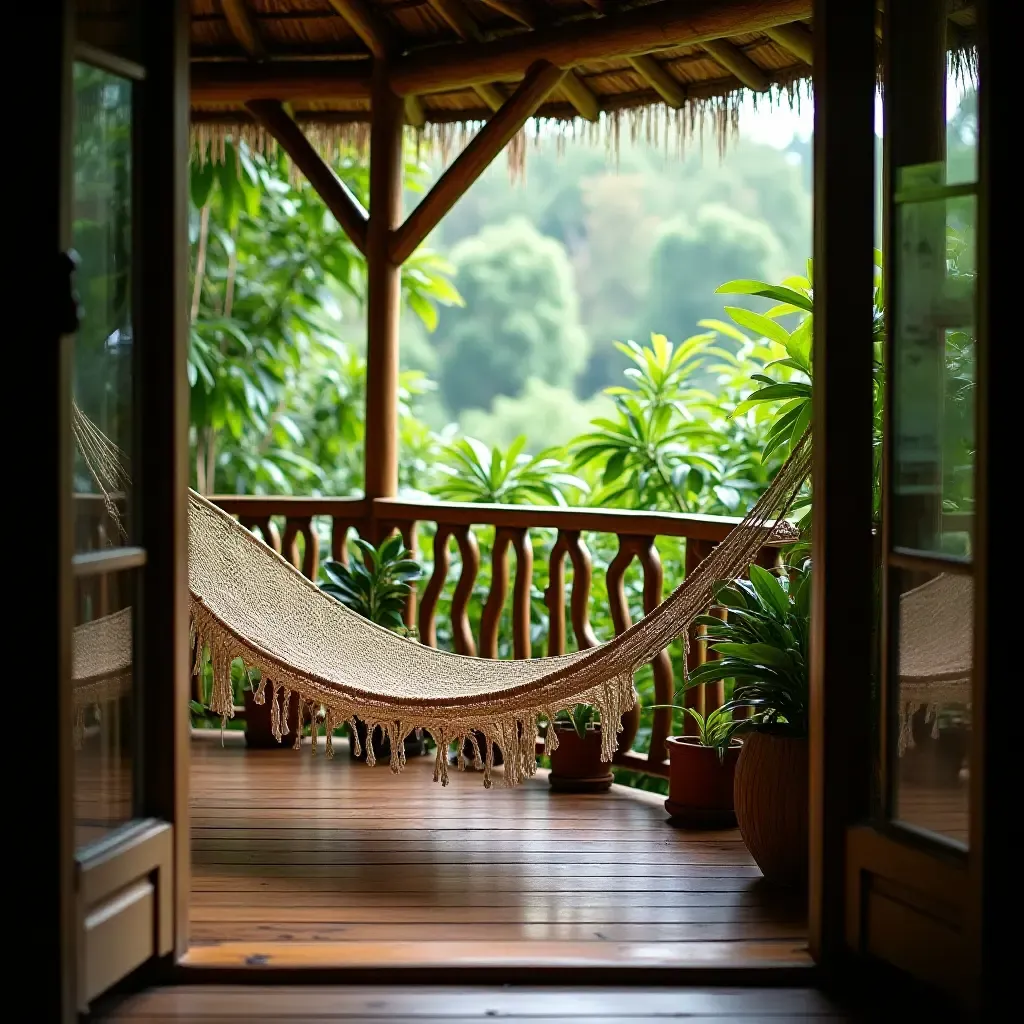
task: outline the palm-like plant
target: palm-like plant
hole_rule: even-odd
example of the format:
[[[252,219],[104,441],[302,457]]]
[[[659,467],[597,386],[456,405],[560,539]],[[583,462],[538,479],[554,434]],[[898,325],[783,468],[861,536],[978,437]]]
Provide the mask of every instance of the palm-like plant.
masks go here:
[[[405,629],[402,613],[411,590],[411,583],[422,575],[421,568],[405,547],[400,535],[394,534],[377,547],[358,537],[354,542],[362,557],[352,557],[348,566],[330,559],[322,565],[320,588],[352,610],[373,622],[394,630]]]
[[[749,570],[749,579],[723,584],[716,588],[716,601],[728,609],[727,621],[711,616],[699,616],[694,622],[705,627],[711,650],[720,656],[693,670],[683,689],[730,678],[735,682],[732,697],[721,709],[722,715],[730,715],[741,709],[753,709],[752,718],[738,721],[737,728],[763,729],[798,737],[807,736],[809,699],[808,664],[811,582],[811,571],[793,568],[781,579],[754,563]]]
[[[526,436],[518,436],[504,452],[497,445],[490,449],[476,438],[465,437],[446,447],[440,454],[442,461],[438,468],[446,477],[431,489],[431,493],[444,500],[484,503],[568,505],[566,493],[575,490],[586,494],[588,487],[582,479],[566,471],[557,449],[547,449],[535,455],[525,452]]]
[[[574,467],[577,471],[593,464],[599,466],[601,488],[594,496],[595,504],[629,504],[635,507],[668,507],[683,513],[704,507],[714,486],[722,480],[723,464],[714,452],[718,438],[703,412],[714,400],[711,394],[688,383],[691,377],[703,367],[703,355],[722,353],[712,346],[717,334],[710,332],[689,338],[676,348],[662,335],[652,335],[650,348],[643,348],[634,342],[616,346],[637,364],[624,371],[632,385],[605,389],[615,400],[617,419],[601,418],[591,421],[596,429],[577,438],[573,443]]]

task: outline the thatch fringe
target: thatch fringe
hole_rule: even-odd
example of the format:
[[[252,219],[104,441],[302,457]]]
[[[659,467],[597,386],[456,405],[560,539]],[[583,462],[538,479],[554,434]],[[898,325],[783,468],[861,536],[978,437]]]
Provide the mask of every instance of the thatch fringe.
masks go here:
[[[571,142],[594,146],[603,145],[610,158],[617,164],[623,137],[634,144],[643,141],[681,159],[694,141],[703,147],[707,135],[713,136],[720,158],[738,134],[740,111],[745,98],[750,97],[754,106],[785,104],[797,109],[811,94],[810,81],[794,75],[791,80],[774,86],[767,94],[754,94],[740,88],[717,96],[694,98],[678,109],[669,108],[659,101],[602,113],[597,123],[577,117],[533,117],[506,147],[509,175],[514,182],[525,180],[529,147],[551,139],[562,153]],[[277,143],[264,129],[251,121],[197,122],[191,128],[192,153],[202,166],[209,160],[219,163],[226,159],[228,141],[240,141],[252,151],[276,155]],[[487,122],[483,120],[428,123],[422,129],[406,128],[406,137],[418,154],[438,157],[443,166],[449,166]],[[328,162],[335,162],[342,151],[368,156],[370,135],[369,111],[366,120],[326,123],[299,117],[301,126],[316,151]]]

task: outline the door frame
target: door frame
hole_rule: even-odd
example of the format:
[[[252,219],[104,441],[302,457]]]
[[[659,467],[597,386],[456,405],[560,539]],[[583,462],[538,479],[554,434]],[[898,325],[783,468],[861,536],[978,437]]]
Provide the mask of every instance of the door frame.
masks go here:
[[[811,673],[811,861],[809,930],[812,953],[826,975],[844,983],[890,958],[978,1012],[1006,980],[994,964],[1009,926],[1005,881],[993,875],[997,848],[1010,849],[1006,810],[998,806],[996,761],[1007,760],[1006,748],[985,742],[994,675],[989,638],[1001,635],[989,612],[996,609],[994,571],[989,572],[989,552],[1012,551],[1005,527],[998,533],[988,467],[1009,463],[1009,439],[994,420],[1009,403],[1008,344],[994,348],[990,324],[1013,322],[997,316],[994,306],[1014,293],[1008,282],[995,280],[1009,217],[990,219],[990,211],[1015,204],[998,162],[1005,159],[994,139],[996,98],[1006,87],[994,51],[1010,44],[1005,9],[987,0],[978,2],[979,123],[978,214],[978,459],[976,465],[974,661],[970,766],[970,846],[965,855],[872,817],[872,781],[876,763],[872,731],[870,637],[873,623],[870,447],[871,410],[869,348],[863,342],[871,312],[871,234],[875,221],[873,177],[874,101],[876,61],[872,4],[815,0],[815,341],[813,558],[816,565]],[[892,914],[878,924],[877,945],[866,936],[865,898],[872,888]]]
[[[168,980],[188,945],[188,762],[190,659],[187,565],[188,345],[188,0],[147,4],[139,25],[139,61],[146,78],[134,88],[133,214],[135,221],[133,326],[140,341],[134,364],[139,451],[133,470],[133,489],[140,527],[138,542],[147,554],[140,597],[145,609],[134,650],[140,711],[137,815],[130,826],[77,857],[74,834],[74,764],[71,641],[74,621],[71,393],[74,335],[62,334],[56,313],[64,310],[68,286],[57,261],[71,246],[71,140],[74,122],[71,74],[76,55],[119,73],[118,59],[75,43],[74,0],[43,0],[28,24],[33,32],[32,138],[42,143],[33,186],[41,199],[31,207],[31,227],[25,234],[24,265],[39,271],[24,274],[13,330],[42,337],[31,353],[32,381],[44,411],[33,420],[32,454],[41,493],[32,510],[42,543],[32,547],[32,570],[47,598],[33,609],[34,673],[43,689],[44,725],[52,729],[45,740],[30,725],[17,749],[23,762],[32,766],[31,832],[25,839],[25,869],[18,881],[33,891],[33,914],[48,946],[33,949],[32,973],[43,1019],[76,1021],[86,983],[111,982],[129,931],[104,926],[103,913],[93,917],[102,964],[82,965],[90,909],[109,900],[110,915],[123,912],[126,930],[144,920],[156,922],[146,938],[160,954],[141,966],[148,980]]]

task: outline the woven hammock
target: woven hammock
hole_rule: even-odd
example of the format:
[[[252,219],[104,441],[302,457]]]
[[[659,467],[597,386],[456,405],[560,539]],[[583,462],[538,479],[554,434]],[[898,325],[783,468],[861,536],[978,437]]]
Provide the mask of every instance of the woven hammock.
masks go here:
[[[467,742],[489,788],[495,746],[503,752],[505,785],[513,786],[536,771],[537,718],[552,723],[558,713],[584,703],[596,708],[602,720],[602,758],[610,762],[615,751],[621,716],[635,705],[634,673],[680,636],[686,638],[689,624],[712,603],[715,583],[741,574],[767,542],[796,539],[796,531],[783,518],[810,472],[811,446],[808,435],[801,441],[752,510],[661,605],[612,641],[581,652],[532,660],[502,661],[463,656],[429,648],[371,623],[326,594],[259,538],[194,491],[189,492],[189,582],[196,671],[204,649],[209,650],[214,678],[210,708],[225,721],[234,715],[230,665],[236,657],[261,673],[254,697],[259,705],[270,699],[272,732],[279,739],[288,734],[291,702],[297,702],[300,723],[293,744],[299,746],[304,722],[325,726],[327,757],[333,756],[333,729],[357,718],[366,724],[367,763],[374,764],[377,731],[390,742],[392,770],[400,771],[404,764],[404,739],[416,729],[426,729],[437,745],[435,779],[447,784],[447,747],[457,741],[460,768],[465,766],[462,752]],[[94,700],[106,680],[117,687],[131,674],[131,613],[127,609],[76,629],[75,679],[84,700]],[[73,421],[79,450],[110,505],[111,492],[125,488],[127,475],[122,454],[75,406]],[[558,746],[556,730],[546,729],[548,751]],[[310,729],[315,754],[319,728]],[[484,736],[482,751],[475,737]]]

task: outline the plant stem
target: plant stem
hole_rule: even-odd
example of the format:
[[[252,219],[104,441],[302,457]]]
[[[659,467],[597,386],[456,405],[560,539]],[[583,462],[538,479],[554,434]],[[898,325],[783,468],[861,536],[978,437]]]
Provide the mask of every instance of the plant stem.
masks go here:
[[[190,323],[194,324],[198,316],[205,273],[210,215],[210,204],[206,203],[201,210],[200,232],[198,241],[196,263],[192,298],[190,310]]]

